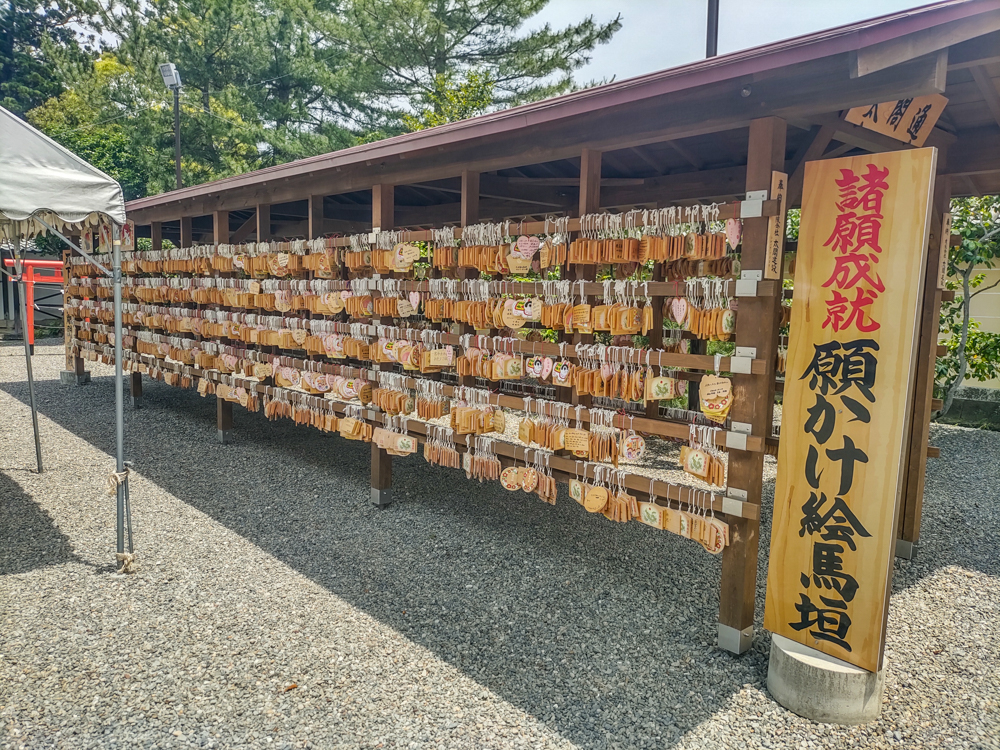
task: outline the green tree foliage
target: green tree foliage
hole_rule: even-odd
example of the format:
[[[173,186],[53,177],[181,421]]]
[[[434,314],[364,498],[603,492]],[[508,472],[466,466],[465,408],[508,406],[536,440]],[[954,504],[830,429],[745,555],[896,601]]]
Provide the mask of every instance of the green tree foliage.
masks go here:
[[[39,2],[35,0],[0,0],[0,105],[20,116],[50,97],[58,95],[62,87],[56,60],[62,53],[78,57],[81,53],[81,38],[72,25],[87,22],[88,18],[85,11],[71,0],[56,0],[52,2]]]
[[[408,114],[403,115],[403,124],[410,131],[420,130],[451,122],[467,119],[486,112],[493,106],[495,85],[493,81],[481,73],[473,71],[462,81],[455,83],[453,75],[446,74],[438,77],[435,83],[434,91],[421,98],[424,106],[414,115]]]
[[[951,209],[953,218],[952,232],[961,235],[961,243],[949,251],[948,272],[952,278],[948,283],[948,288],[960,290],[961,294],[952,302],[942,304],[940,331],[949,337],[945,343],[949,353],[937,361],[935,389],[944,400],[942,415],[949,411],[958,389],[968,376],[983,381],[1000,376],[1000,335],[981,331],[978,321],[971,320],[970,307],[972,298],[1000,284],[982,285],[986,275],[976,272],[976,268],[992,268],[1000,254],[1000,197],[989,197],[952,200]]]
[[[122,118],[110,113],[114,112],[109,93],[128,72],[113,56],[107,55],[97,60],[93,67],[93,75],[29,112],[27,118],[30,123],[119,182],[127,200],[145,195],[147,183],[141,149],[132,140],[132,134],[123,124]]]
[[[370,91],[383,97],[389,110],[400,100],[430,104],[438,114],[450,87],[473,72],[494,84],[494,106],[502,107],[552,96],[571,90],[574,85],[572,74],[589,60],[589,54],[597,45],[607,43],[621,26],[620,16],[601,24],[591,16],[557,31],[547,24],[526,32],[523,26],[546,6],[550,0],[345,0],[344,12],[327,20],[335,23],[330,29],[355,56],[355,65],[372,68],[378,86]]]
[[[521,101],[565,91],[595,45],[606,42],[621,25],[617,19],[602,25],[589,18],[558,31],[546,26],[526,33],[521,26],[547,4],[546,0],[168,0],[104,0],[91,8],[95,16],[85,22],[109,48],[100,56],[55,54],[51,87],[37,94],[29,117],[33,123],[122,182],[129,198],[173,189],[173,96],[162,84],[157,65],[173,61],[182,76],[181,109],[182,175],[187,186],[470,116]],[[49,50],[49,42],[37,43],[37,50]]]

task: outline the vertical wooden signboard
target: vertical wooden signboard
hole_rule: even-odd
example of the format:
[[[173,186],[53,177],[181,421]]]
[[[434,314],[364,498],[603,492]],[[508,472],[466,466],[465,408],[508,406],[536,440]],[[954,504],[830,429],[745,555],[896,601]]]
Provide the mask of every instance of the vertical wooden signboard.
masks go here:
[[[920,300],[926,263],[931,200],[937,149],[921,149],[813,162],[806,166],[788,357],[766,600],[765,628],[873,672],[881,666],[904,445],[908,432]]]
[[[787,190],[788,178],[787,174],[779,172],[773,172],[769,198],[778,201],[778,215],[769,218],[767,228],[767,246],[764,273],[764,279],[781,279],[783,272],[783,255],[782,250],[784,237],[787,208]]]
[[[942,225],[940,241],[939,261],[937,285],[938,290],[946,290],[950,252],[952,217],[952,213],[946,213],[942,215]]]

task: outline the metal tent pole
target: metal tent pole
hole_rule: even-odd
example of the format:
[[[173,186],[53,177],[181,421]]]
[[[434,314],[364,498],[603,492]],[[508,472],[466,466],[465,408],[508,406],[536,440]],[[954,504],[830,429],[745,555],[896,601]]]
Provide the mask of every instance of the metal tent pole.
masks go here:
[[[124,406],[123,383],[122,311],[121,302],[121,257],[120,232],[117,226],[113,229],[113,261],[112,265],[114,301],[115,391],[116,441],[116,471],[120,478],[125,470],[124,455]],[[116,483],[116,531],[117,553],[121,556],[125,551],[125,501],[127,490],[127,476]],[[131,534],[129,544],[129,552],[132,552]]]
[[[43,467],[33,377],[31,354],[30,335],[28,328],[26,302],[26,291],[24,279],[24,261],[21,249],[21,236],[16,234],[14,239],[16,254],[18,261],[17,268],[20,287],[20,312],[22,324],[22,335],[24,343],[26,362],[27,377],[29,389],[29,399],[32,418],[36,457],[37,473],[43,473]]]

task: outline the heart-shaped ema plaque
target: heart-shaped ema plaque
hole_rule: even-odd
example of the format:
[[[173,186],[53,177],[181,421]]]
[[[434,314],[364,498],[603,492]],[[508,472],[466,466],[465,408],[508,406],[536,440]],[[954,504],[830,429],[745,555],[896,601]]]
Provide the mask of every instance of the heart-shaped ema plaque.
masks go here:
[[[688,304],[686,299],[678,297],[671,300],[670,309],[671,317],[677,324],[683,324],[686,319],[688,311]]]

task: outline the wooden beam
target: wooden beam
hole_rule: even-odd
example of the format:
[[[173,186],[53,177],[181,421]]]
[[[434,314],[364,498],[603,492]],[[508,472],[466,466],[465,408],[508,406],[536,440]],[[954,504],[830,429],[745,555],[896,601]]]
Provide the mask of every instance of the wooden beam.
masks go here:
[[[992,79],[984,66],[971,66],[970,71],[978,87],[983,95],[987,105],[998,125],[1000,125],[1000,96]]]
[[[510,185],[552,186],[577,187],[581,184],[581,177],[558,177],[542,178],[520,177],[507,178]],[[646,184],[648,178],[602,178],[602,186],[634,186]]]
[[[949,51],[949,60],[948,67],[949,71],[965,69],[975,66],[990,65],[1000,62],[1000,31],[996,31],[951,47]]]
[[[179,241],[181,248],[193,247],[192,217],[188,216],[185,216],[180,219],[180,227],[179,231],[180,237]]]
[[[856,148],[851,144],[840,143],[841,144],[827,152],[823,156],[824,159],[831,159],[836,158]]]
[[[961,43],[1000,29],[1000,10],[992,10],[942,24],[938,24],[919,31],[862,48],[856,53],[856,65],[851,75],[858,77],[869,75],[917,58],[940,52],[947,53],[948,46]]]
[[[948,149],[947,174],[956,175],[972,175],[994,173],[1000,173],[1000,140],[997,136],[996,126],[990,126],[962,131],[957,141]]]
[[[497,199],[526,204],[530,206],[553,208],[563,208],[566,203],[555,188],[546,188],[519,182],[516,186],[511,185],[506,177],[495,175],[480,175],[480,197]],[[414,187],[430,189],[446,193],[461,195],[461,184],[453,181],[430,181],[415,184]]]
[[[735,374],[733,378],[734,401],[731,414],[733,421],[749,423],[753,435],[770,436],[773,418],[775,370],[781,297],[741,298],[735,339],[743,346],[756,347],[756,356],[765,361],[766,372],[759,376]],[[730,545],[723,550],[719,624],[719,645],[740,654],[750,648],[754,622],[759,543],[759,520],[730,519]],[[749,133],[746,191],[771,190],[772,172],[784,170],[787,125],[784,120],[772,117],[752,121]],[[747,491],[747,502],[761,504],[764,453],[731,450],[729,454],[728,487]],[[742,266],[744,270],[762,270],[765,266],[767,247],[767,218],[743,219]]]
[[[230,241],[229,218],[229,210],[217,210],[213,212],[213,232],[215,244],[226,244]]]
[[[390,184],[377,184],[372,187],[372,225],[373,229],[389,230],[394,228],[394,187]]]
[[[463,169],[461,176],[461,189],[460,222],[463,227],[478,223],[480,206],[480,173]]]
[[[162,222],[152,222],[150,225],[151,249],[154,251],[158,251],[162,250]]]
[[[603,208],[617,208],[649,203],[669,203],[683,199],[712,199],[728,196],[743,195],[745,188],[746,166],[736,166],[670,175],[644,180],[641,185],[619,187],[606,185],[603,179],[601,187],[601,203]]]
[[[264,203],[258,203],[256,207],[256,224],[255,222],[257,242],[265,242],[271,240],[271,208],[270,204]]]

